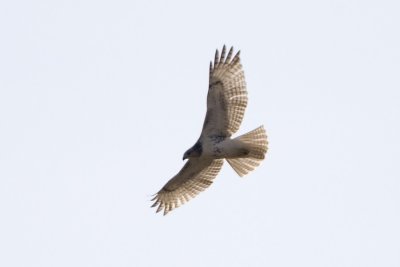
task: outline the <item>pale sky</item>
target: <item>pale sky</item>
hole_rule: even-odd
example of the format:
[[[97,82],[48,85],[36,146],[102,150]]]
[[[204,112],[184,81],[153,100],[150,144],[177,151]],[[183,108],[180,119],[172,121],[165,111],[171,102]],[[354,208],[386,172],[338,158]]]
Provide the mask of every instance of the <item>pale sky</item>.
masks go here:
[[[0,266],[15,267],[161,266],[170,267],[240,266],[337,267],[400,266],[400,33],[400,1],[394,1],[171,1],[40,1],[1,1],[0,10]],[[263,124],[268,135],[270,146],[265,162],[249,175],[241,179],[226,162],[212,186],[193,200],[164,217],[150,208],[150,198],[183,166],[182,155],[198,139],[205,114],[209,61],[224,44],[240,49],[249,95],[249,103],[239,135]]]

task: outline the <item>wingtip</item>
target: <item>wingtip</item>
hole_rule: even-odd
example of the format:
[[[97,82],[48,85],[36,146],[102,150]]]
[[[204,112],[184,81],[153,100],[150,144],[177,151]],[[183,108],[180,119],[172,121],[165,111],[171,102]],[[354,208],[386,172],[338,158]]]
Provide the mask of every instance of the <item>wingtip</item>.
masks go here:
[[[232,45],[225,60],[225,64],[229,63],[227,64],[229,64],[233,53],[233,49],[234,49]]]
[[[226,47],[224,43],[222,50],[220,60],[221,63],[224,63],[226,51]]]
[[[156,207],[159,203],[158,200],[154,202],[151,206],[151,208],[152,208]],[[152,199],[152,201],[153,201],[153,200]]]
[[[219,61],[219,51],[220,50],[216,49],[214,61],[214,67],[218,65]]]
[[[232,64],[234,64],[240,61],[240,52],[242,51],[238,50],[238,52],[237,52],[232,60]]]
[[[163,206],[161,202],[156,211],[156,213],[159,213],[163,208]]]

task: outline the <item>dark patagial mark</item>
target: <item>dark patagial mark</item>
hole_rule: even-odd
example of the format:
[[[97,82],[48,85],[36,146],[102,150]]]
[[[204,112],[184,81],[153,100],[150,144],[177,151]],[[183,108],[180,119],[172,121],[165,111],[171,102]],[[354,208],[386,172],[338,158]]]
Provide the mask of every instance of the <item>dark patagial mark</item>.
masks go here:
[[[213,111],[210,109],[209,109],[206,114],[205,120],[204,123],[203,128],[207,126],[209,123],[212,116]]]
[[[227,110],[225,97],[221,94],[219,97],[219,103],[222,110],[225,111]]]

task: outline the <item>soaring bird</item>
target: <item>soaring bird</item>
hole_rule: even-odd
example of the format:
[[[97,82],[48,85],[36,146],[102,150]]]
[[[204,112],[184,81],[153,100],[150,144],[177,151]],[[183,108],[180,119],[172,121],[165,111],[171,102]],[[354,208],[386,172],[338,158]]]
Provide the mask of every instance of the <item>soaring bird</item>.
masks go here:
[[[210,61],[209,76],[209,85],[207,99],[207,110],[201,134],[196,143],[184,153],[183,160],[188,159],[182,169],[172,178],[154,195],[152,207],[157,207],[157,212],[163,210],[165,215],[174,209],[185,203],[210,186],[221,168],[225,159],[236,172],[241,177],[255,169],[265,157],[268,148],[267,136],[263,126],[235,138],[230,137],[238,130],[243,118],[248,99],[244,74],[240,60],[240,50],[233,56],[233,46],[226,56],[226,49],[225,44],[219,56],[219,50],[216,50],[214,62]]]

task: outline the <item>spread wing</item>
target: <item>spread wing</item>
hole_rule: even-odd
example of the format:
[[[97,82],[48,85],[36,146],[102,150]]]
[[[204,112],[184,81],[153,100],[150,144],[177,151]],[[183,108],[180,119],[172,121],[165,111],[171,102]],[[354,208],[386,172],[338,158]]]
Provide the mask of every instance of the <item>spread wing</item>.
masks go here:
[[[178,174],[168,181],[160,191],[155,196],[151,201],[155,201],[152,207],[158,206],[156,213],[164,209],[164,215],[190,200],[210,186],[213,180],[221,169],[223,163],[222,159],[214,160],[210,159],[190,158]]]
[[[225,59],[226,52],[226,48],[224,45],[220,58],[218,50],[216,51],[214,63],[210,62],[209,87],[207,99],[207,112],[202,131],[202,135],[213,135],[230,136],[238,130],[242,121],[247,103],[248,101],[244,74],[240,60],[240,50],[232,59],[233,47],[229,51]]]

